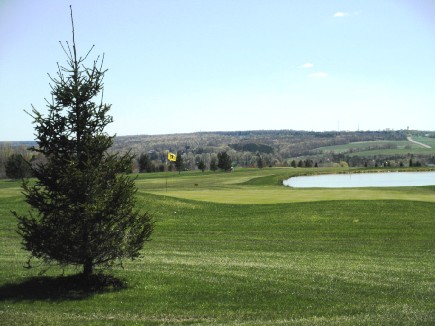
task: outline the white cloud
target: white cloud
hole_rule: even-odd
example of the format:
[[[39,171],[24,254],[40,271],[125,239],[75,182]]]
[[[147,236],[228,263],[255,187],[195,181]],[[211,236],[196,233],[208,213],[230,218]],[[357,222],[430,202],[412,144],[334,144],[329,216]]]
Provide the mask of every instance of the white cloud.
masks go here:
[[[328,76],[328,74],[324,72],[318,72],[310,74],[307,76],[314,78],[324,78]]]
[[[304,64],[300,67],[305,68],[312,68],[315,66],[311,63],[308,62]]]
[[[349,15],[348,13],[344,12],[336,12],[334,15],[334,17],[344,17]]]

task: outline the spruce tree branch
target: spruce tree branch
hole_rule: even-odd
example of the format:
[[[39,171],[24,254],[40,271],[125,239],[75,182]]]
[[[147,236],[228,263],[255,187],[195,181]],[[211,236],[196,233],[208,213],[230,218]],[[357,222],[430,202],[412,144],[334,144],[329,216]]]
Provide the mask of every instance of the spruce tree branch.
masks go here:
[[[72,5],[70,5],[70,14],[71,18],[72,30],[73,46],[74,58],[75,67],[77,67],[78,66],[77,61],[76,42],[75,44],[75,34],[74,23],[73,18]]]
[[[104,73],[108,70],[107,69],[104,71],[102,71],[104,61],[105,55],[105,53],[103,53],[101,62],[100,67],[100,72]]]
[[[69,60],[72,61],[72,55],[70,47],[68,41],[66,41],[66,42],[68,46],[68,53],[66,50],[62,42],[60,40],[59,43],[61,46],[64,52]]]
[[[85,56],[84,58],[80,58],[80,62],[81,62],[85,61],[95,46],[96,45],[92,45],[92,46]]]
[[[98,107],[102,108],[104,106],[103,102],[104,94],[104,88],[102,88],[101,93],[101,99],[100,106]]]

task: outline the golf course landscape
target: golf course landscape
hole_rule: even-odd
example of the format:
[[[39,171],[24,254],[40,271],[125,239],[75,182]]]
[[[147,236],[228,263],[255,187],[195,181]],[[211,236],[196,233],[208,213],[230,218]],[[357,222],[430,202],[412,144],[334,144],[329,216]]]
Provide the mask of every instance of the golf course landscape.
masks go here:
[[[141,257],[133,261],[128,261],[110,271],[120,282],[104,289],[94,289],[70,282],[81,269],[52,267],[48,269],[35,260],[31,262],[34,268],[25,268],[29,253],[21,249],[21,240],[17,232],[17,222],[11,211],[23,213],[28,210],[18,181],[0,180],[0,325],[153,325],[170,324],[245,325],[435,325],[435,186],[417,187],[334,189],[318,188],[299,189],[282,186],[282,181],[292,176],[319,173],[350,173],[350,168],[271,168],[259,169],[237,168],[232,172],[204,172],[198,171],[136,174],[137,208],[150,213],[154,221],[153,239],[145,244]]]

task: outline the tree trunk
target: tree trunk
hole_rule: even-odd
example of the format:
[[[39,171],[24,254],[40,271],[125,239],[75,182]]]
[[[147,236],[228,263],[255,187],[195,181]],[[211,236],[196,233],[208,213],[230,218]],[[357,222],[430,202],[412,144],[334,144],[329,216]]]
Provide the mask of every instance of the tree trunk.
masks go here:
[[[92,275],[93,271],[93,264],[91,259],[88,259],[84,262],[83,267],[83,274],[86,278],[87,277],[91,275]]]

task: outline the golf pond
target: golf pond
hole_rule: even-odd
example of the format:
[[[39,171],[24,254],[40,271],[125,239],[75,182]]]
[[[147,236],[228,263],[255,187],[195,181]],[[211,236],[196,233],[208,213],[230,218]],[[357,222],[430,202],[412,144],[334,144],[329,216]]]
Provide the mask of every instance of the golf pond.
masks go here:
[[[348,188],[371,187],[399,187],[422,186],[428,186],[435,185],[435,172],[382,172],[380,173],[356,173],[319,175],[307,176],[301,176],[293,177],[283,181],[284,186],[287,186],[295,188]]]

